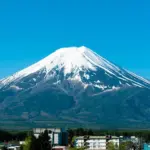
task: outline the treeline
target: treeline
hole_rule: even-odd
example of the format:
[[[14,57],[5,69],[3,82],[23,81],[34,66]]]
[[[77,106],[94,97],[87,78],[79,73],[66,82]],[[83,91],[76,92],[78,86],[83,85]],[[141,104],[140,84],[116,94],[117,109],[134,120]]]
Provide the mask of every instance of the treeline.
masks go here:
[[[0,130],[0,142],[4,142],[5,140],[5,142],[14,140],[15,141],[21,141],[25,140],[25,139],[27,136],[28,132],[27,131],[19,132],[9,132],[4,130]]]
[[[100,130],[88,129],[78,128],[76,129],[68,129],[69,142],[71,141],[74,136],[78,136],[91,135],[100,136],[98,135],[104,136],[108,135],[117,136],[123,136],[127,137],[130,136],[134,136],[142,138],[147,142],[150,142],[150,130],[137,130],[139,131],[133,130]],[[11,132],[2,130],[0,130],[0,140],[1,142],[5,141],[9,141],[14,140],[21,141],[25,140],[25,138],[29,135],[27,134],[32,133],[32,131],[15,132]]]
[[[68,129],[68,133],[71,135],[78,136],[88,135],[92,135],[99,136],[99,135],[104,136],[108,135],[117,136],[127,136],[125,137],[130,136],[144,137],[148,137],[150,134],[150,130],[136,130],[138,131],[134,130],[100,130],[88,129],[79,128],[75,129]]]

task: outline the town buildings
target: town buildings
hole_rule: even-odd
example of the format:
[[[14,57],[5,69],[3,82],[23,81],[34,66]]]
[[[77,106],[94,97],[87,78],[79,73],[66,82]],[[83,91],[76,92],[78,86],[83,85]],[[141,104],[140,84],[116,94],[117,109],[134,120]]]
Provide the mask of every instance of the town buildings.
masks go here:
[[[86,142],[88,146],[88,149],[93,150],[106,150],[107,148],[108,143],[111,142],[117,147],[119,147],[119,137],[113,136],[108,137],[110,136],[89,136]],[[85,145],[85,141],[84,136],[80,136],[76,138],[75,143],[75,147],[80,148],[85,146],[84,143]]]
[[[34,128],[33,131],[35,137],[38,138],[40,134],[44,132],[46,130],[49,132],[49,136],[51,141],[52,146],[62,145],[63,146],[67,146],[68,144],[68,135],[66,131],[60,128]]]

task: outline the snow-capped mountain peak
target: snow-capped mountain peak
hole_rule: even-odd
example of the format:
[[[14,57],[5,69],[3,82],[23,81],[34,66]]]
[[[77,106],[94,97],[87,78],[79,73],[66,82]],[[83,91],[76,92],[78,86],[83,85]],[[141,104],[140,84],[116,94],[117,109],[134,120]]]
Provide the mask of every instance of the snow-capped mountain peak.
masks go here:
[[[111,68],[112,70],[114,66],[108,62],[103,58],[99,56],[95,53],[93,52],[89,49],[83,46],[81,47],[76,47],[62,48],[57,50],[53,53],[42,60],[23,70],[18,72],[10,77],[3,80],[3,82],[9,82],[18,78],[21,78],[38,71],[45,67],[46,71],[47,72],[48,72],[55,67],[58,66],[58,68],[60,68],[64,67],[64,73],[66,74],[71,72],[71,70],[75,67],[79,67],[77,68],[83,67],[87,69],[90,69],[95,70],[96,68],[94,67],[99,66],[100,66],[104,69],[109,72],[111,72],[110,70]],[[109,68],[110,66],[110,69],[108,69]]]
[[[147,80],[138,76],[134,75],[131,73],[125,70],[120,68],[108,61],[91,50],[83,46],[81,47],[74,47],[62,48],[57,50],[53,53],[42,60],[23,70],[18,72],[15,74],[7,78],[0,81],[0,87],[22,79],[23,78],[40,71],[41,70],[45,72],[45,76],[44,79],[49,79],[50,73],[53,69],[61,70],[63,67],[63,72],[65,76],[71,73],[75,74],[76,72],[76,76],[73,76],[76,80],[79,79],[82,81],[80,75],[79,76],[79,71],[84,71],[97,72],[97,70],[103,70],[106,75],[110,78],[116,78],[118,79],[118,83],[127,82],[127,84],[129,84],[133,83],[134,85],[142,87],[142,86],[146,87],[149,86],[150,82]],[[87,73],[84,75],[89,77],[86,79],[90,80],[89,75],[87,75]],[[104,87],[104,83],[102,80],[103,85]],[[103,86],[101,85],[95,85],[98,86]],[[75,70],[79,70],[75,72],[74,73]],[[95,79],[98,80],[98,77]]]

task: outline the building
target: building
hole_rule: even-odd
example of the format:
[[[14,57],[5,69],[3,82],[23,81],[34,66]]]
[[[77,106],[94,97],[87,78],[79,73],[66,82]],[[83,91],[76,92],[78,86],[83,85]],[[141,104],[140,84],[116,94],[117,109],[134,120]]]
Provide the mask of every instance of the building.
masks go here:
[[[140,141],[140,139],[139,138],[134,136],[126,137],[120,136],[120,142],[131,142],[135,144],[139,143]]]
[[[35,137],[38,138],[40,134],[44,132],[46,129],[49,133],[49,135],[52,145],[55,146],[59,145],[64,146],[68,145],[68,136],[67,132],[63,130],[60,128],[34,128],[33,131]]]
[[[67,150],[69,149],[65,146],[55,146],[51,149],[54,150]]]
[[[20,150],[20,146],[10,146],[6,148],[9,150]]]
[[[146,144],[145,142],[144,146],[144,150],[150,150],[150,144]]]
[[[91,150],[106,150],[107,148],[107,144],[110,142],[114,143],[114,145],[119,147],[119,137],[113,136],[112,135],[109,139],[107,136],[89,136],[89,137],[86,142],[87,144],[88,142],[88,149]],[[77,137],[75,141],[75,147],[80,148],[85,146],[84,136],[79,136],[81,137]]]

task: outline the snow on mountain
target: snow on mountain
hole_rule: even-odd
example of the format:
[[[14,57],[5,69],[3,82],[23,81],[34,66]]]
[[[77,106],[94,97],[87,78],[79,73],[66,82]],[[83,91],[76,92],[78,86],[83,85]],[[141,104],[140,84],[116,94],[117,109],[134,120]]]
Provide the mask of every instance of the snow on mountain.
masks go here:
[[[147,80],[134,74],[115,65],[108,61],[91,50],[83,46],[81,47],[76,47],[62,48],[57,50],[53,53],[47,57],[42,60],[23,70],[7,78],[0,80],[0,88],[13,82],[19,81],[20,80],[24,78],[37,72],[42,71],[45,73],[44,80],[47,80],[52,76],[48,73],[54,69],[60,70],[63,68],[64,73],[65,77],[68,74],[72,73],[75,75],[70,79],[74,79],[82,82],[81,76],[79,75],[79,71],[93,71],[94,73],[99,69],[104,70],[106,75],[110,78],[114,78],[114,77],[118,79],[120,85],[122,85],[122,81],[126,82],[126,85],[131,85],[131,83],[136,86],[143,87],[150,87],[150,81]],[[87,80],[90,80],[90,75],[87,73],[85,73],[84,76]],[[98,87],[102,87],[103,89],[106,85],[100,85],[101,81],[97,80],[98,83],[99,81],[99,85],[95,84]],[[34,79],[32,80],[36,82],[36,78],[32,78]]]

